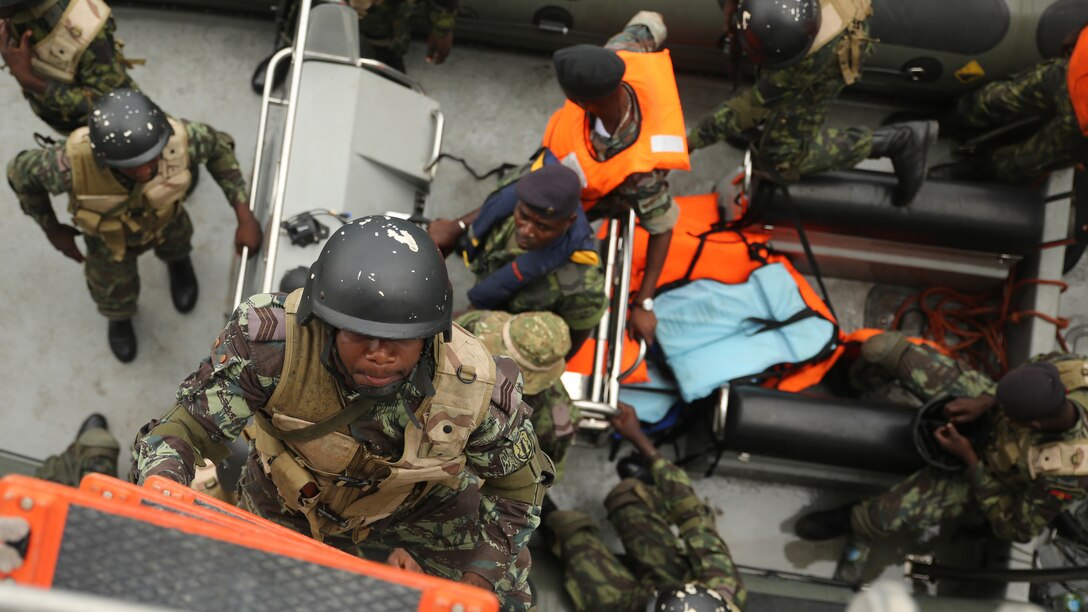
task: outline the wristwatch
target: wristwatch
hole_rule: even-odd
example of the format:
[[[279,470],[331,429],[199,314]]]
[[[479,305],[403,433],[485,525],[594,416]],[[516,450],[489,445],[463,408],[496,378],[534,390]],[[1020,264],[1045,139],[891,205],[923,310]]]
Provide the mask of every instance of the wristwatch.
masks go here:
[[[654,300],[651,296],[638,301],[636,301],[634,305],[639,308],[643,310],[648,312],[652,312],[654,307]]]

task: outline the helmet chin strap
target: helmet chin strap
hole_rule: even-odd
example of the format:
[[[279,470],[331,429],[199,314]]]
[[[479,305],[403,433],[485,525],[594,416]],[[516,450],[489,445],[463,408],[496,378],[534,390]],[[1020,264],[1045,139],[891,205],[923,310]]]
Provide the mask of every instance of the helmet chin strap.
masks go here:
[[[426,339],[419,359],[411,371],[405,378],[380,387],[372,387],[364,385],[356,385],[347,373],[348,369],[342,360],[335,346],[335,328],[329,327],[330,333],[321,354],[322,365],[330,372],[344,390],[366,397],[377,399],[393,396],[401,391],[407,381],[412,381],[413,386],[421,392],[425,398],[435,395],[432,379],[434,375],[433,350],[434,337]],[[405,405],[405,409],[411,421],[418,429],[422,429],[422,425],[414,413]]]

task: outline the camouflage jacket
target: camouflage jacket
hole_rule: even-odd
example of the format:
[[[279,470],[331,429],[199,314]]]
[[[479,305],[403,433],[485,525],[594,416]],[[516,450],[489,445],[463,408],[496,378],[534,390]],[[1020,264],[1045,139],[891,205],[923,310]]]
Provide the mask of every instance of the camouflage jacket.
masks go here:
[[[1088,440],[1088,387],[1072,390],[1067,396],[1077,408],[1078,422],[1071,430],[1059,433],[1044,432],[1014,423],[998,407],[993,410],[992,432],[988,442],[979,454],[980,462],[974,472],[968,474],[975,499],[997,535],[1004,539],[1026,542],[1039,533],[1059,514],[1074,502],[1088,496],[1088,477],[1040,475],[1032,480],[1029,474],[1027,449],[1032,446],[1059,441]],[[1065,355],[1052,354],[1032,359],[1052,362],[1069,358]]]
[[[602,317],[607,305],[604,289],[604,279],[599,262],[592,264],[569,262],[558,269],[534,281],[519,291],[508,301],[503,310],[514,314],[532,311],[550,311],[562,317],[571,330],[586,330],[596,325]],[[515,227],[512,215],[488,233],[478,255],[471,263],[471,269],[480,281],[524,253],[517,245],[513,238]]]
[[[284,309],[286,293],[254,295],[242,304],[213,343],[210,355],[183,381],[176,395],[177,405],[198,421],[205,431],[186,439],[145,435],[158,423],[154,420],[138,434],[133,447],[133,480],[157,474],[185,484],[193,480],[195,456],[207,456],[201,440],[220,445],[238,436],[254,412],[262,411],[277,387],[283,365],[286,335]],[[469,438],[464,451],[469,469],[484,480],[508,475],[523,467],[527,460],[515,447],[525,434],[535,436],[528,415],[530,409],[521,401],[522,384],[518,367],[509,358],[495,357],[497,376],[489,413]],[[538,522],[531,505],[489,495],[485,509],[480,509],[480,541],[471,569],[494,583],[500,579]],[[393,460],[402,455],[405,429],[410,426],[408,412],[418,407],[423,395],[407,385],[396,397],[375,403],[369,416],[353,424],[352,431],[371,452]]]
[[[425,0],[423,14],[430,27],[430,31],[436,34],[443,35],[453,32],[456,24],[456,15],[460,0]],[[380,4],[393,4],[397,3],[406,4],[410,11],[416,0],[348,0],[348,4],[356,11],[361,19],[366,18],[371,8]]]
[[[611,192],[599,201],[590,211],[594,218],[619,214],[630,208],[634,210],[642,226],[651,234],[665,233],[675,226],[680,212],[668,193],[667,170],[654,170],[650,172],[632,174]],[[613,135],[607,137],[592,128],[590,138],[598,159],[609,159],[638,140],[641,118],[637,104],[632,104],[632,116],[620,126]],[[605,48],[634,52],[653,52],[658,49],[648,28],[642,25],[632,25],[606,42]],[[633,90],[627,88],[628,95],[634,96]]]
[[[115,25],[112,16],[80,58],[75,81],[69,84],[47,79],[46,91],[41,95],[23,91],[24,95],[35,114],[59,131],[65,133],[85,124],[93,102],[99,97],[114,89],[122,88],[139,89],[127,73],[125,61],[119,52],[114,36]],[[70,0],[57,0],[57,2],[39,15],[40,8],[32,6],[11,18],[11,31],[17,38],[22,36],[27,30],[31,31],[30,44],[36,44],[46,37],[56,26],[68,5]]]
[[[690,580],[715,591],[739,607],[744,607],[747,593],[730,553],[728,546],[717,532],[715,514],[695,493],[686,472],[671,462],[659,456],[652,463],[652,471],[655,487],[666,507],[668,522],[677,526],[680,537],[684,544],[685,556],[691,567]],[[644,602],[653,597],[654,593],[648,589]],[[674,586],[658,584],[654,587]]]
[[[59,224],[49,196],[70,192],[72,188],[71,168],[65,150],[65,140],[44,149],[26,150],[18,154],[8,165],[8,180],[16,194],[23,212],[31,217],[45,230]],[[248,203],[248,194],[243,176],[234,153],[234,140],[228,133],[218,131],[206,124],[182,120],[188,130],[190,167],[204,164],[222,190],[231,206]],[[124,186],[132,182],[123,176],[115,174]]]

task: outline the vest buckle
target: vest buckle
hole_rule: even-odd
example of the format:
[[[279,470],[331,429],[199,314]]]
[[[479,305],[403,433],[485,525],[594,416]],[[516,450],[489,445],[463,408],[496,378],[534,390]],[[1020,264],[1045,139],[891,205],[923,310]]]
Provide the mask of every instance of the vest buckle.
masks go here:
[[[373,484],[372,480],[352,477],[345,475],[338,475],[335,479],[335,484],[342,487],[361,488],[370,488]]]
[[[347,529],[349,525],[347,520],[328,509],[327,505],[321,504],[316,506],[316,514],[324,518],[333,522],[342,529]]]

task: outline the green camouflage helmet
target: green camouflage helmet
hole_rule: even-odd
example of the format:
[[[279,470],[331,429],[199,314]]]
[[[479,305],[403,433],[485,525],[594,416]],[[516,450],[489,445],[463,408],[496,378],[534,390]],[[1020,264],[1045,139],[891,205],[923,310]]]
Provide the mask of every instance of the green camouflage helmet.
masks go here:
[[[524,393],[529,396],[538,393],[559,379],[565,369],[565,357],[571,346],[568,325],[557,315],[550,312],[527,312],[515,315],[499,311],[471,311],[457,320],[480,339],[492,354],[510,356],[521,369],[524,380]]]

